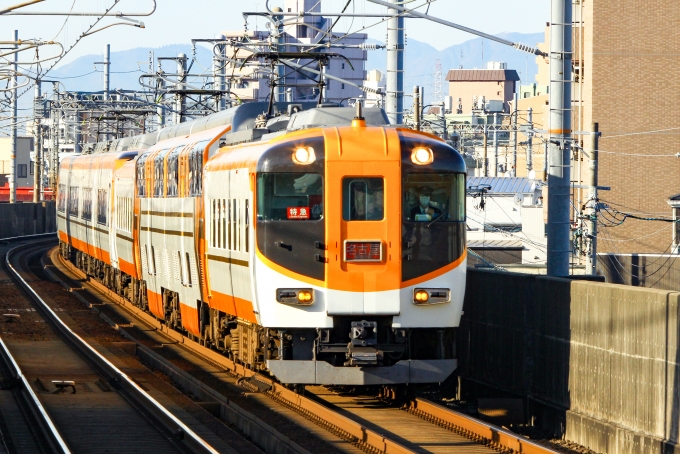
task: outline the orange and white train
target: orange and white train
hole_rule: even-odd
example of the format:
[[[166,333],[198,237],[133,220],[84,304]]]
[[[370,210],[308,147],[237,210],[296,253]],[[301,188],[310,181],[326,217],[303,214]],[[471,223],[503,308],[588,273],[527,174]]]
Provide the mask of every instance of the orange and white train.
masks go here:
[[[170,326],[256,370],[267,370],[285,384],[384,385],[442,382],[456,369],[454,332],[460,321],[465,287],[466,252],[465,225],[465,163],[459,153],[437,137],[409,129],[390,126],[383,110],[278,103],[267,121],[265,103],[249,103],[150,134],[97,144],[93,153],[64,159],[60,165],[57,211],[61,253],[84,271]]]

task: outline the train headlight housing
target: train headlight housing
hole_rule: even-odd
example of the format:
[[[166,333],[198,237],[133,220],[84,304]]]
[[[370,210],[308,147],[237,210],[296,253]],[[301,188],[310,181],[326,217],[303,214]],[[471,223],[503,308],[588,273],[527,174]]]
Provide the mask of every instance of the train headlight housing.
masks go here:
[[[450,302],[450,289],[442,288],[415,288],[413,295],[413,303],[417,305],[430,305],[446,303]]]
[[[296,288],[281,288],[276,290],[276,299],[279,303],[308,306],[313,304],[314,300],[314,290],[309,288],[304,289]]]
[[[316,160],[314,149],[311,147],[298,147],[294,150],[292,158],[296,164],[307,165],[311,164]]]
[[[433,153],[431,149],[426,147],[417,147],[412,151],[411,158],[412,162],[417,165],[425,165],[429,164],[433,162]]]

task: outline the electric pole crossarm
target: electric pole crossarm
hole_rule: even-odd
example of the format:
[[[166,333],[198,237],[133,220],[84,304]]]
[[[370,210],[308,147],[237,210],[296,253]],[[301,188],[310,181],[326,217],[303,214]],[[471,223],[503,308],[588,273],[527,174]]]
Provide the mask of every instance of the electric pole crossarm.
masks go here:
[[[399,6],[395,4],[380,0],[368,0],[369,2],[390,8],[398,11],[407,13],[414,17],[422,18],[472,34],[506,45],[510,46],[522,51],[545,57],[549,55],[539,50],[520,43],[516,43],[482,32],[448,21]]]

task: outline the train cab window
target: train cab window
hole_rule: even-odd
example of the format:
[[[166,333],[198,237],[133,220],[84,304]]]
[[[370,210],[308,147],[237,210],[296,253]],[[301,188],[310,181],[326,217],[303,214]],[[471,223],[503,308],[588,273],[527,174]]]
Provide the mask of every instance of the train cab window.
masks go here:
[[[177,197],[178,193],[178,159],[180,151],[185,147],[182,145],[177,147],[168,155],[167,162],[167,197]]]
[[[189,154],[189,196],[200,196],[202,192],[203,155],[205,148],[209,141],[203,141],[194,145]]]
[[[343,220],[348,221],[363,221],[380,220],[384,219],[384,179],[377,177],[353,177],[351,178],[344,178],[342,182],[343,202]]]
[[[68,214],[71,216],[78,216],[79,212],[79,187],[69,187]]]
[[[154,197],[164,197],[165,193],[165,178],[164,165],[165,157],[168,149],[166,149],[157,154],[154,160]]]
[[[136,173],[137,195],[140,197],[146,197],[146,168],[145,164],[149,154],[148,152],[141,155],[138,159],[136,163]]]
[[[107,191],[104,189],[98,189],[97,208],[97,222],[102,225],[106,225],[107,221],[107,212],[108,204]]]
[[[63,212],[65,212],[66,198],[66,185],[64,184],[59,184],[58,189],[58,198],[57,207],[58,211]]]
[[[83,199],[82,216],[81,216],[83,220],[92,221],[92,188],[83,188]]]
[[[257,194],[257,220],[278,220],[303,221],[318,220],[323,217],[323,179],[321,175],[316,173],[262,173],[258,175]]]
[[[403,183],[403,196],[404,220],[414,222],[431,222],[435,220],[443,222],[465,221],[465,174],[407,174]]]

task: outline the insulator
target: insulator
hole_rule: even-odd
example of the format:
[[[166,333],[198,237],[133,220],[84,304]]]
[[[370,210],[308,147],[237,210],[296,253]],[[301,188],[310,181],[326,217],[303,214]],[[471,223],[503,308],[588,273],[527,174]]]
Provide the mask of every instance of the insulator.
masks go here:
[[[359,48],[363,50],[376,50],[383,47],[377,44],[373,43],[363,43],[359,45]]]
[[[527,45],[520,43],[515,43],[513,47],[521,51],[524,51],[532,54],[539,55],[543,55],[543,52],[537,49],[535,49]]]

